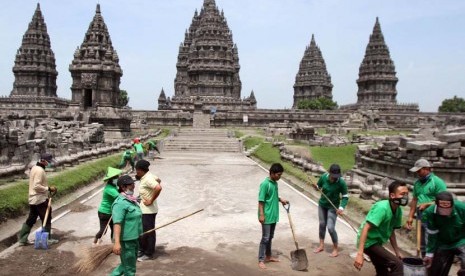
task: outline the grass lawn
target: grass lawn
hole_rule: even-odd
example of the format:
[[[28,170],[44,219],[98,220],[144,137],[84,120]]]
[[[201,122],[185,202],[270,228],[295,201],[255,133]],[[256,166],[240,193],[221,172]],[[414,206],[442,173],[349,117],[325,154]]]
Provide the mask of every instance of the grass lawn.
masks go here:
[[[327,170],[331,164],[336,163],[340,165],[343,172],[345,172],[353,167],[355,163],[355,154],[357,146],[355,145],[345,145],[347,146],[331,147],[310,147],[310,151],[313,159],[317,161],[322,163]]]
[[[120,161],[121,155],[120,153],[109,156],[94,161],[90,161],[85,163],[63,171],[55,173],[51,176],[47,177],[48,184],[51,185],[56,186],[58,190],[57,197],[58,197],[68,194],[81,187],[103,176],[106,172],[108,166],[116,167]],[[0,198],[3,198],[0,202],[0,221],[4,221],[5,219],[21,215],[28,207],[28,180],[20,180],[6,188],[0,190]]]

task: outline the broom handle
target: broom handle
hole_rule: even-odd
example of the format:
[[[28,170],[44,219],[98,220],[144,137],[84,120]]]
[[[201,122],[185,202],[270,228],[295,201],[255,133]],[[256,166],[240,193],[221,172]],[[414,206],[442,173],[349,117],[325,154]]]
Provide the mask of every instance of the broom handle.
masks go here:
[[[51,205],[51,199],[53,198],[49,197],[48,202],[48,203],[45,216],[44,219],[42,227],[43,228],[45,229],[46,223],[48,218]]]
[[[110,216],[110,218],[108,222],[109,223],[107,223],[102,235],[103,237],[105,235],[107,231],[109,226],[112,219],[112,216]]]
[[[421,253],[421,220],[418,219],[418,215],[417,217],[416,222],[416,235],[417,233],[416,237],[417,253],[417,257],[420,257]]]
[[[176,219],[170,222],[164,224],[160,226],[156,227],[141,234],[141,236],[149,233],[154,232],[154,231],[169,225],[174,223],[178,221],[186,218],[200,212],[204,210],[203,208],[194,212],[184,216]]]
[[[309,178],[310,181],[318,190],[328,201],[337,212],[338,209],[333,203],[322,190],[319,186],[312,181],[310,177]],[[350,226],[357,234],[358,232],[358,231],[352,224],[345,216],[346,215],[341,214],[340,215]]]

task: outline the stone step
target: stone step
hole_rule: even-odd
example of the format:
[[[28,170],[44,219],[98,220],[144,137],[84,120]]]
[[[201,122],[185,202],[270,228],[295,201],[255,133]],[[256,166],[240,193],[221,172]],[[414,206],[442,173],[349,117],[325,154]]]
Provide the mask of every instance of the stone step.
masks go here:
[[[234,138],[228,138],[228,131],[223,129],[209,129],[187,128],[178,129],[177,135],[169,138],[170,139],[165,140],[163,150],[172,151],[195,151],[218,152],[240,152],[239,142]]]

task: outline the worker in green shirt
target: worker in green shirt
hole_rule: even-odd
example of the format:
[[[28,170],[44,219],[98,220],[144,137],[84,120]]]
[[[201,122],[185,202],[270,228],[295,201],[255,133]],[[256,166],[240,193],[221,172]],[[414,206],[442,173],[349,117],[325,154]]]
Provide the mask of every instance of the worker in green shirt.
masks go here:
[[[117,186],[118,177],[122,174],[122,170],[116,169],[117,168],[108,167],[106,175],[103,180],[106,184],[103,191],[102,198],[98,211],[98,216],[100,224],[100,229],[96,235],[92,244],[96,245],[101,238],[108,224],[111,231],[111,238],[113,238],[113,222],[111,219],[111,207],[113,203],[119,194]]]
[[[114,234],[115,242],[113,248],[113,253],[120,256],[121,264],[112,271],[111,275],[117,275],[134,276],[136,272],[137,255],[139,246],[139,237],[142,233],[142,215],[137,198],[134,194],[135,182],[129,175],[122,175],[117,182],[120,193],[112,205],[112,217],[114,225]]]
[[[140,139],[136,138],[134,141],[133,147],[136,153],[136,161],[144,159],[144,148],[141,142],[140,143]]]
[[[449,275],[449,271],[454,259],[454,255],[458,257],[461,263],[461,268],[456,275],[465,276],[465,203],[453,199],[453,195],[449,192],[440,192],[435,199],[436,204],[428,207],[423,213],[422,220],[427,226],[426,230],[428,235],[426,250],[426,256],[424,259],[425,264],[430,268],[429,275],[441,276],[445,276]]]
[[[287,200],[283,199],[278,196],[278,185],[277,181],[281,178],[284,169],[280,163],[274,163],[270,168],[269,175],[260,185],[258,200],[258,219],[262,228],[262,236],[259,248],[258,264],[259,268],[266,269],[265,262],[279,262],[279,260],[271,255],[271,246],[276,224],[279,220],[279,205],[280,201],[283,205],[289,203]]]
[[[320,198],[318,206],[319,228],[319,238],[320,242],[318,247],[312,252],[317,253],[324,251],[324,241],[327,227],[333,243],[333,251],[329,256],[334,257],[338,257],[338,236],[335,227],[337,216],[342,214],[348,202],[348,192],[346,183],[341,177],[341,167],[337,164],[332,164],[330,167],[329,172],[321,176],[317,184],[319,190],[323,193]],[[339,209],[334,209],[333,205],[338,208]]]
[[[369,256],[376,270],[376,275],[394,275],[403,276],[403,268],[402,257],[399,250],[394,229],[399,229],[402,224],[402,209],[399,207],[408,205],[408,189],[406,184],[398,181],[394,181],[388,186],[389,196],[389,200],[380,200],[373,205],[366,217],[365,221],[361,224],[357,239],[357,244],[358,250],[354,264],[355,268],[359,270],[363,267],[365,253]],[[396,255],[394,255],[382,246],[389,240]]]
[[[128,162],[131,166],[132,170],[131,172],[135,171],[134,170],[135,164],[133,158],[133,153],[130,149],[124,151],[120,162],[119,167],[121,169],[125,168]]]
[[[425,159],[420,159],[415,162],[414,166],[409,170],[417,174],[418,180],[414,183],[413,190],[413,197],[410,206],[409,216],[405,227],[410,230],[412,229],[412,224],[414,215],[416,212],[417,221],[417,225],[421,225],[421,254],[423,258],[425,255],[425,247],[427,236],[425,229],[426,225],[421,222],[422,213],[426,208],[434,203],[436,195],[442,191],[446,191],[447,187],[443,180],[437,176],[432,172],[430,163]]]

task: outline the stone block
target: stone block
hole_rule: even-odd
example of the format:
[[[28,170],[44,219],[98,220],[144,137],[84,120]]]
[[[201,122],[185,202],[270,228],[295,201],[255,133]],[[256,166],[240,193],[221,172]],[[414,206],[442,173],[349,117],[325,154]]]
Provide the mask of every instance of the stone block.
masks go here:
[[[444,149],[443,152],[443,157],[448,158],[456,158],[460,157],[460,149]]]
[[[431,149],[431,145],[428,143],[424,141],[408,141],[405,148],[408,150],[422,151],[429,150]]]
[[[461,132],[463,133],[450,133],[439,135],[438,138],[441,141],[449,143],[456,142],[460,142],[465,141],[465,132]]]
[[[399,146],[402,148],[405,148],[407,144],[407,142],[415,140],[413,138],[407,137],[402,137],[400,138],[400,142]]]
[[[448,149],[460,149],[461,147],[461,142],[456,142],[452,143],[447,143],[447,145],[443,148]]]
[[[381,147],[382,150],[389,151],[394,151],[398,149],[400,142],[398,141],[384,141]]]

